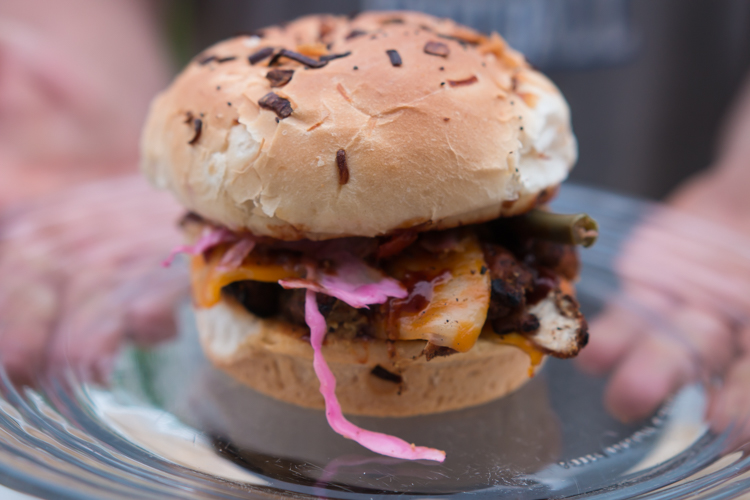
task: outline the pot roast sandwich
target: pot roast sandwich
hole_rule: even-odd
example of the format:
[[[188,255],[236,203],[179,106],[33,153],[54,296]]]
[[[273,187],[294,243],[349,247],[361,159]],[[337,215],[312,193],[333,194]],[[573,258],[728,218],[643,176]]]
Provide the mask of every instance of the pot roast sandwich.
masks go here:
[[[442,412],[484,403],[510,393],[528,380],[545,356],[572,357],[587,343],[587,327],[574,296],[573,283],[579,270],[575,245],[593,243],[596,225],[589,217],[552,214],[544,209],[577,158],[567,105],[557,88],[496,34],[487,37],[452,21],[410,12],[370,12],[353,17],[313,16],[219,43],[197,56],[169,87],[153,101],[142,139],[142,169],[156,186],[171,190],[188,211],[181,223],[188,243],[176,250],[190,254],[192,289],[202,347],[212,363],[233,377],[270,397],[311,408],[324,408],[332,429],[376,452],[401,458],[442,460],[445,453],[359,428],[342,415],[404,416]]]

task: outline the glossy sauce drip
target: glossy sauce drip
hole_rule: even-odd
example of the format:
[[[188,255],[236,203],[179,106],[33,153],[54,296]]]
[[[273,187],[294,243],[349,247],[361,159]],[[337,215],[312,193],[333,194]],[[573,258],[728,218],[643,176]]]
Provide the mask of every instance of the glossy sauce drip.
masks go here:
[[[433,287],[431,283],[426,281],[421,281],[416,284],[407,299],[394,301],[394,310],[396,310],[403,314],[412,314],[417,313],[423,310],[429,305]]]
[[[402,314],[415,314],[425,309],[432,299],[434,287],[447,281],[451,278],[451,273],[446,268],[438,272],[432,271],[412,271],[406,272],[404,277],[401,281],[406,287],[410,294],[404,299],[391,299],[391,311],[397,311]]]
[[[455,237],[452,246],[433,251],[419,240],[390,261],[385,264],[388,274],[402,283],[409,293],[402,301],[390,300],[383,309],[384,329],[388,338],[395,340],[427,340],[433,344],[462,352],[468,351],[474,344],[481,331],[486,319],[490,296],[490,284],[489,273],[482,273],[482,269],[486,264],[481,246],[477,236],[467,230],[457,230],[451,233]]]
[[[409,295],[404,299],[391,298],[384,308],[387,314],[387,330],[388,338],[398,338],[398,318],[407,315],[415,315],[425,310],[432,300],[434,288],[438,285],[447,282],[451,277],[450,271],[445,270],[437,271],[433,269],[426,271],[407,271],[400,281],[409,291]]]

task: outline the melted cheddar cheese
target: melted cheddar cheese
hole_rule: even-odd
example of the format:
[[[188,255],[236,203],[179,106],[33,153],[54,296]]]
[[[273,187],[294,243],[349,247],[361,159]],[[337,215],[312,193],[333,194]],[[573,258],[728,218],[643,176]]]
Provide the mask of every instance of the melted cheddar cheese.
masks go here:
[[[536,367],[540,365],[543,359],[545,354],[528,339],[522,335],[515,333],[510,333],[499,338],[497,342],[501,344],[514,346],[525,352],[530,357],[529,377],[533,377],[535,372]]]
[[[191,260],[191,282],[194,301],[198,307],[209,308],[217,304],[221,297],[221,289],[225,286],[234,282],[248,280],[266,282],[277,282],[283,279],[298,278],[302,277],[302,267],[292,262],[281,263],[270,261],[252,253],[244,260],[241,266],[226,270],[219,265],[227,247],[219,247],[210,252],[208,260],[201,255],[193,256]]]
[[[497,344],[504,345],[509,345],[518,348],[529,356],[530,363],[528,372],[529,377],[533,377],[536,369],[543,361],[545,353],[531,341],[523,335],[515,332],[498,336],[489,324],[484,327],[481,338],[489,340]]]
[[[409,288],[410,296],[405,299],[394,299],[388,304],[389,312],[383,326],[389,338],[396,340],[427,340],[434,344],[465,352],[473,347],[485,324],[490,298],[490,276],[486,269],[483,252],[477,236],[468,231],[458,233],[458,239],[451,249],[440,251],[428,251],[416,243],[387,263],[386,270],[389,275],[401,281]],[[221,300],[221,288],[234,282],[248,280],[268,282],[304,277],[304,269],[300,258],[285,258],[274,252],[260,253],[252,252],[239,267],[228,269],[219,265],[229,245],[221,245],[209,252],[206,258],[202,255],[192,257],[191,276],[194,303],[199,307],[206,308],[214,306]]]
[[[397,315],[395,319],[395,338],[406,340],[427,340],[436,345],[448,347],[464,353],[473,347],[484,326],[490,301],[490,277],[485,266],[484,254],[477,237],[469,232],[465,232],[453,250],[436,253],[426,251],[418,245],[414,245],[397,256],[388,267],[391,275],[403,282],[413,282],[410,287],[411,296],[404,300],[408,304],[414,293],[422,293],[425,306],[419,309],[404,307],[399,308],[398,300],[391,301]]]

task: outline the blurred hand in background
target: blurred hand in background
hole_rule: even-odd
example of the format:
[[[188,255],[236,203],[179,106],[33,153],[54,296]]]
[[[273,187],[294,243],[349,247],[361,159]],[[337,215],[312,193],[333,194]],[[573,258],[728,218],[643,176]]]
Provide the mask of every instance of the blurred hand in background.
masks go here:
[[[138,139],[149,101],[169,80],[169,67],[153,4],[145,0],[0,0],[0,179],[0,207],[86,181],[120,173],[136,171],[138,157]]]
[[[0,0],[0,229],[0,274],[4,283],[0,292],[0,358],[14,378],[26,381],[44,365],[68,362],[89,368],[93,376],[103,376],[120,339],[157,340],[172,332],[172,304],[187,280],[175,270],[155,276],[153,271],[179,238],[174,224],[181,211],[168,195],[156,193],[139,177],[122,175],[137,172],[139,134],[151,97],[167,84],[170,70],[153,2],[142,0]],[[74,188],[82,183],[115,176],[120,180]],[[38,205],[29,200],[55,194]],[[106,318],[95,316],[102,310],[110,311]]]
[[[721,431],[731,423],[747,424],[750,416],[750,196],[746,193],[750,183],[750,83],[749,79],[729,120],[716,162],[711,168],[685,183],[669,198],[667,210],[657,210],[631,236],[616,266],[624,281],[624,294],[620,299],[666,320],[658,330],[625,306],[613,306],[593,322],[591,341],[579,358],[580,366],[593,373],[614,372],[607,391],[606,404],[612,412],[627,421],[646,416],[683,384],[697,380],[700,376],[721,375],[726,376],[726,384],[711,397],[710,416],[714,427]],[[706,368],[702,374],[696,367]]]
[[[0,274],[3,280],[0,289],[0,361],[14,380],[31,383],[35,376],[48,369],[55,371],[71,367],[82,370],[84,376],[103,381],[110,372],[112,360],[124,338],[142,344],[153,344],[174,334],[174,309],[180,295],[187,294],[188,277],[185,266],[175,265],[165,270],[160,265],[181,237],[175,222],[184,210],[168,193],[157,192],[136,174],[68,189],[41,201],[8,211],[0,217]]]

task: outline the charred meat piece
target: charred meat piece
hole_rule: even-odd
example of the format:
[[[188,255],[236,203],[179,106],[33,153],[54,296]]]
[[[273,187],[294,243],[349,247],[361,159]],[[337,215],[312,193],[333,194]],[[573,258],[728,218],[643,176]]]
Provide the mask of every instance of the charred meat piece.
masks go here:
[[[508,316],[489,320],[496,334],[503,335],[511,333],[530,334],[536,332],[540,327],[540,323],[539,318],[533,314],[519,310]]]
[[[321,312],[325,317],[329,333],[335,333],[337,337],[347,339],[375,337],[375,329],[373,323],[373,319],[378,313],[378,308],[372,305],[370,309],[357,309],[335,298],[330,306],[326,305],[327,312],[319,305]]]
[[[305,317],[305,289],[294,289],[292,290],[283,290],[279,296],[279,313],[282,318],[295,325],[306,326]],[[317,294],[318,301],[325,295]]]
[[[573,247],[554,243],[529,240],[529,244],[524,246],[525,258],[522,263],[508,250],[498,245],[484,244],[485,257],[492,281],[492,291],[487,320],[497,334],[519,333],[527,338],[542,351],[555,357],[564,358],[575,356],[588,340],[587,324],[575,299],[560,290],[560,276],[570,279],[577,277],[578,259]]]
[[[227,294],[234,298],[251,313],[262,318],[267,318],[276,315],[279,311],[279,296],[283,289],[276,283],[268,283],[253,281],[241,281],[229,284],[222,289],[222,292]]]
[[[576,246],[557,243],[543,240],[534,239],[527,241],[525,245],[526,261],[549,269],[558,275],[568,280],[575,280],[578,276],[580,268],[580,264],[578,252]]]
[[[509,310],[514,310],[520,308],[524,303],[525,289],[514,280],[501,278],[493,278],[491,282],[491,288],[496,304],[497,304]]]
[[[580,310],[578,302],[572,297],[563,293],[559,290],[554,290],[543,300],[529,309],[530,312],[539,318],[540,326],[536,332],[526,336],[530,341],[547,354],[560,358],[569,358],[577,355],[581,348],[587,344],[589,336],[587,323]]]
[[[355,338],[375,337],[375,330],[373,323],[374,318],[378,313],[378,306],[373,306],[369,309],[356,309],[337,299],[323,294],[317,294],[318,309],[325,318],[329,333],[335,333],[337,337],[350,339]],[[302,326],[306,325],[305,320],[305,290],[301,289],[282,290],[279,297],[279,313],[281,318],[294,324]]]
[[[488,313],[488,320],[494,320],[504,318],[523,310],[525,306],[525,295],[533,290],[534,276],[531,270],[518,261],[512,253],[499,245],[484,244],[484,254],[491,280],[491,292],[490,305]]]

